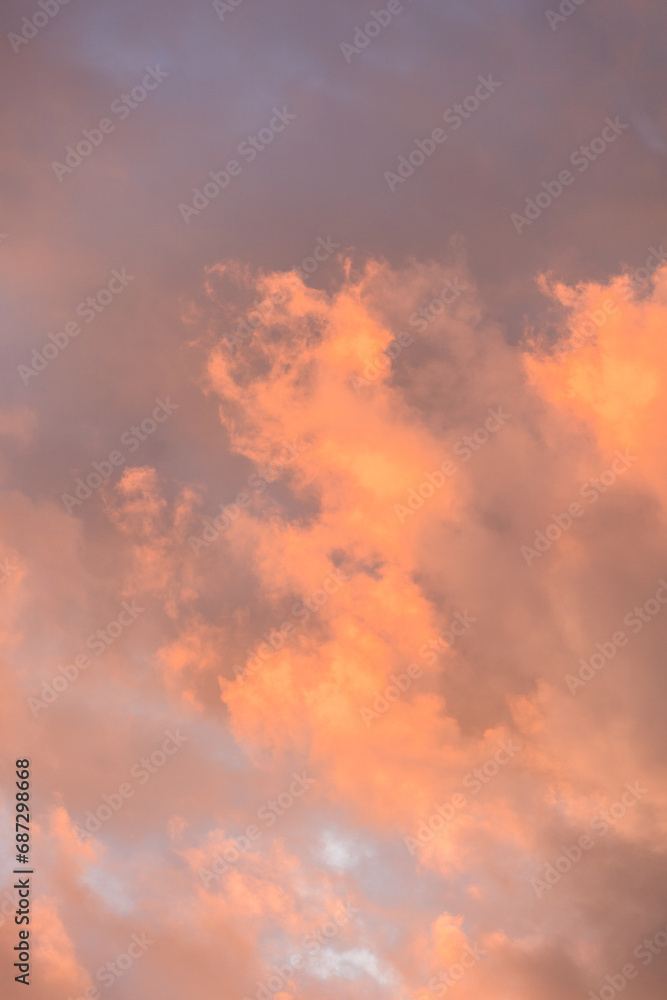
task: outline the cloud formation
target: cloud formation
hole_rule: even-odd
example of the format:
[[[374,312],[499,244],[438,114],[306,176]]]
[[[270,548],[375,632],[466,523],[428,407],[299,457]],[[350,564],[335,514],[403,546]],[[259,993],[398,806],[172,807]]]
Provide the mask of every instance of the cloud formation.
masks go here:
[[[372,19],[349,2],[320,9],[240,4],[89,5],[46,13],[10,4],[2,16],[5,31],[30,35],[8,48],[3,256],[6,341],[0,428],[0,658],[4,829],[12,831],[15,759],[31,757],[32,982],[35,1000],[152,996],[273,1000],[470,998],[594,997],[609,1000],[629,984],[641,1000],[663,997],[665,937],[664,620],[667,611],[664,434],[667,271],[656,209],[664,180],[664,116],[654,84],[664,10],[651,0],[608,8],[590,0],[559,21],[519,3],[411,4]],[[12,840],[3,838],[0,904],[1,974],[10,981],[16,935]],[[76,166],[53,170],[86,129],[105,136]],[[215,195],[202,187],[244,148],[252,150]],[[511,214],[549,190],[536,217],[517,232]],[[593,146],[606,118],[624,123],[617,142]],[[477,109],[469,99],[481,78],[499,82]],[[569,164],[576,181],[554,195],[553,179]],[[137,91],[151,66],[160,83],[145,98]],[[584,171],[570,157],[584,144],[595,153]],[[402,182],[388,185],[383,174],[403,163]],[[448,139],[424,140],[445,120]],[[283,108],[296,117],[276,136]],[[99,124],[117,103],[112,131]]]

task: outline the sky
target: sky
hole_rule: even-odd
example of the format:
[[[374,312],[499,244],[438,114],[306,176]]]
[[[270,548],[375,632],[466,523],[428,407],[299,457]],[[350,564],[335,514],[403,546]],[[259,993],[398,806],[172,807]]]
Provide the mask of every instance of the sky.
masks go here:
[[[0,13],[4,93],[0,228],[0,639],[1,797],[0,970],[7,995],[22,996],[14,828],[19,760],[29,762],[30,986],[33,1000],[348,1000],[533,1000],[662,1000],[667,959],[664,639],[667,620],[667,324],[665,6],[653,0],[391,0],[374,5],[218,0],[214,3],[8,0]]]

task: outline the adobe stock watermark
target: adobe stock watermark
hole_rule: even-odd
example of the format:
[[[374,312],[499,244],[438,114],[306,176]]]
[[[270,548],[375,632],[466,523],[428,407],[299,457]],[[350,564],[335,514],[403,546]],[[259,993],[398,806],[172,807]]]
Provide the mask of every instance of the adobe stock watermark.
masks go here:
[[[429,980],[428,989],[436,996],[444,996],[448,990],[463,978],[468,970],[473,967],[489,954],[477,944],[466,944],[461,954],[459,961]]]
[[[220,21],[224,21],[225,14],[231,13],[245,1],[243,0],[213,0],[212,6]]]
[[[415,327],[420,334],[427,330],[428,325],[445,312],[448,306],[452,305],[463,293],[469,287],[461,283],[460,278],[456,277],[452,279],[447,279],[437,296],[430,300],[428,304],[411,313],[409,320],[410,326]]]
[[[551,519],[553,523],[549,523],[544,530],[536,532],[533,547],[522,545],[520,550],[527,566],[531,566],[535,560],[551,549],[552,545],[571,527],[575,519],[581,518],[585,512],[585,508],[577,502],[571,502],[566,511],[560,514],[552,514]],[[630,467],[638,459],[627,452],[623,453],[617,449],[612,466],[602,472],[597,479],[592,479],[581,486],[580,495],[585,499],[589,506],[595,504],[617,481]]]
[[[596,651],[590,657],[588,661],[583,658],[580,659],[580,669],[576,677],[570,674],[565,675],[565,681],[571,694],[576,695],[578,689],[585,686],[610,661],[615,657],[617,650],[628,644],[628,637],[624,631],[618,630],[613,633],[609,640],[595,643]],[[667,602],[667,582],[662,578],[654,597],[650,598],[641,606],[636,606],[624,616],[623,623],[630,628],[633,633],[637,634],[661,612],[663,607]]]
[[[627,301],[630,301],[636,293],[641,291],[646,288],[652,275],[662,266],[667,259],[667,255],[662,244],[659,248],[653,247],[649,247],[649,254],[646,260],[645,265],[641,265],[633,269],[631,273],[627,274],[628,287],[624,290],[624,294]]]
[[[462,637],[465,633],[479,619],[471,617],[465,609],[463,612],[455,612],[450,622],[448,629],[441,631],[437,637],[429,641],[420,647],[419,654],[429,665],[433,665],[437,660],[438,656],[453,646],[458,638]]]
[[[406,156],[402,154],[398,156],[396,172],[388,170],[384,172],[384,178],[391,192],[395,193],[397,186],[403,183],[435,153],[437,148],[447,140],[449,134],[440,127],[435,127],[426,139],[416,139],[412,150]],[[462,101],[447,109],[442,115],[442,119],[451,126],[451,132],[457,131],[502,84],[494,80],[491,74],[486,77],[479,75],[479,82],[473,93],[468,94]]]
[[[264,982],[256,981],[257,990],[254,995],[254,1000],[271,1000],[274,995],[287,989],[294,978],[295,972],[304,968],[308,957],[313,957],[335,937],[341,928],[358,915],[359,910],[346,903],[339,902],[329,917],[316,929],[303,937],[301,944],[303,951],[292,955],[284,965],[272,968],[272,975]],[[246,995],[242,1000],[253,1000]]]
[[[264,325],[273,315],[277,306],[287,301],[287,293],[281,290],[276,290],[263,299],[258,299],[254,302],[253,307],[245,316],[238,321],[236,335],[222,337],[227,346],[232,350],[246,340],[250,340],[258,327]],[[302,260],[299,266],[293,266],[285,276],[285,280],[298,284],[298,280],[305,282],[306,277],[315,273],[321,264],[327,261],[341,245],[333,241],[330,235],[326,239],[319,235],[311,254]]]
[[[623,991],[630,981],[636,979],[640,971],[634,963],[626,963],[618,973],[605,975],[605,985],[598,987],[597,993],[593,991],[588,992],[590,1000],[612,1000],[615,996]],[[644,938],[642,942],[634,948],[633,955],[640,960],[643,967],[650,965],[656,956],[660,956],[667,946],[667,926],[654,934],[652,938]]]
[[[32,348],[32,364],[16,366],[23,385],[27,385],[31,377],[35,377],[41,372],[63,351],[67,348],[72,340],[82,332],[80,324],[72,320],[64,324],[62,330],[48,334],[48,340],[40,349]],[[89,296],[77,305],[74,313],[87,324],[92,323],[123,290],[136,278],[128,274],[124,266],[120,272],[116,269],[111,270],[111,277],[105,286],[98,290],[95,295]]]
[[[72,684],[77,680],[81,672],[91,666],[93,662],[87,653],[78,653],[70,664],[61,667],[50,681],[43,681],[39,697],[29,696],[27,702],[34,717],[38,717],[40,712],[49,707]],[[99,658],[120,636],[125,630],[131,626],[145,609],[136,606],[135,599],[122,602],[119,614],[102,629],[98,629],[89,635],[85,641],[86,648],[92,652],[94,658]]]
[[[386,348],[373,358],[367,361],[363,370],[363,376],[353,375],[348,378],[358,396],[362,388],[369,385],[391,366],[393,361],[399,357],[403,350],[414,342],[412,334],[403,330],[388,344]],[[462,284],[457,277],[446,281],[438,296],[432,299],[427,305],[412,313],[409,318],[409,323],[422,334],[431,322],[439,316],[466,290],[467,286]]]
[[[394,504],[394,510],[400,523],[403,524],[408,516],[412,516],[446,483],[446,478],[456,474],[458,467],[452,460],[446,459],[439,468],[427,474],[419,485],[408,490],[406,505]],[[498,432],[512,416],[505,414],[501,406],[495,410],[489,407],[489,415],[481,426],[455,443],[452,452],[464,462],[469,461],[475,453],[489,441],[492,435]]]
[[[372,707],[366,706],[359,709],[367,729],[373,721],[386,713],[394,702],[400,699],[401,695],[408,691],[413,681],[421,677],[423,670],[417,663],[410,663],[404,673],[390,675],[391,683],[381,692],[376,691]],[[466,610],[462,613],[457,611],[453,616],[448,630],[443,630],[437,638],[430,640],[420,648],[419,655],[426,660],[429,665],[433,665],[441,654],[452,647],[457,638],[461,637],[478,620],[469,615]]]
[[[363,375],[349,375],[349,381],[357,396],[362,388],[371,385],[383,372],[392,367],[392,362],[397,359],[405,348],[415,342],[412,334],[406,331],[402,331],[389,343],[385,349],[366,362],[363,369]]]
[[[569,169],[562,169],[555,180],[543,181],[541,186],[544,190],[537,193],[534,198],[526,198],[522,215],[516,212],[510,215],[510,219],[517,233],[521,234],[524,228],[533,224],[562,194],[565,189],[573,184],[576,178]],[[586,171],[609,147],[629,127],[629,123],[623,123],[617,115],[614,119],[607,117],[600,135],[592,139],[587,146],[583,144],[572,152],[569,157],[570,164],[578,169],[579,173]]]
[[[423,669],[414,663],[409,663],[405,673],[391,674],[390,679],[392,683],[387,686],[382,693],[376,691],[372,707],[365,706],[360,708],[360,714],[368,729],[373,721],[388,711],[392,703],[396,702],[412,685],[413,680],[418,679],[423,674]]]
[[[455,792],[448,802],[439,804],[427,819],[419,823],[415,837],[407,836],[403,838],[409,853],[413,856],[440,833],[453,818],[457,811],[465,808],[468,803],[466,796],[459,792]],[[476,795],[494,778],[499,774],[501,768],[507,765],[523,748],[521,744],[516,743],[511,736],[509,741],[497,741],[497,752],[486,759],[481,766],[471,769],[462,780],[462,785],[469,790],[472,796]]]
[[[610,316],[618,312],[618,303],[611,297],[603,301],[600,308],[588,310],[578,322],[577,327],[567,339],[556,345],[554,354],[560,356],[569,353],[578,348],[595,336],[598,330],[604,326]],[[666,254],[661,244],[660,248],[650,247],[645,266],[639,266],[625,276],[628,283],[620,290],[626,302],[631,301],[635,295],[646,287],[652,274],[661,267],[667,258]]]
[[[109,988],[129,970],[137,960],[141,958],[154,942],[145,931],[142,935],[133,934],[125,951],[96,970],[95,977],[105,988]],[[101,995],[100,991],[94,986],[86,988],[83,994],[75,998],[69,997],[68,1000],[97,1000]]]
[[[248,851],[262,837],[263,831],[255,824],[249,824],[240,836],[229,838],[231,845],[214,855],[208,868],[200,868],[198,874],[205,888],[218,879]],[[291,775],[293,779],[287,789],[276,796],[267,800],[257,811],[257,816],[267,830],[271,828],[284,813],[288,811],[316,782],[314,778],[308,777],[305,770],[300,774],[295,772]]]
[[[569,353],[578,348],[595,336],[598,330],[604,326],[610,316],[618,312],[618,303],[611,296],[601,303],[601,307],[593,310],[588,310],[578,322],[577,327],[569,337],[555,346],[555,355],[560,356]],[[646,288],[652,275],[662,266],[667,259],[667,255],[662,245],[658,248],[651,246],[644,266],[638,266],[625,275],[628,284],[622,288],[621,293],[627,302],[631,301],[637,293]]]
[[[614,299],[608,298],[601,304],[601,308],[588,310],[578,322],[577,327],[568,339],[556,345],[555,354],[559,356],[572,352],[596,335],[597,331],[605,325],[609,317],[618,311],[618,306]]]
[[[10,32],[7,37],[15,54],[19,52],[22,46],[28,44],[60,11],[61,7],[67,4],[70,0],[39,0],[37,5],[39,9],[34,12],[31,17],[23,16],[20,33]]]
[[[580,6],[586,1],[584,0],[561,0],[557,11],[548,10],[544,13],[552,31],[555,31],[557,27],[560,23],[564,22],[575,13]]]
[[[275,460],[269,462],[265,467],[259,468],[248,477],[247,485],[251,492],[240,491],[232,503],[220,505],[220,513],[212,518],[205,518],[201,521],[204,526],[201,537],[191,535],[188,540],[195,554],[214,543],[231,525],[239,517],[241,510],[249,507],[252,499],[251,491],[261,496],[270,484],[278,480],[282,470],[292,463],[297,455],[305,450],[295,442],[282,442],[284,446],[283,451]]]
[[[583,833],[575,843],[566,847],[561,845],[562,854],[552,863],[548,863],[544,868],[542,876],[531,880],[531,885],[538,899],[541,899],[545,892],[552,889],[582,858],[585,852],[593,848],[595,841],[589,833]],[[626,814],[648,791],[637,780],[634,785],[626,784],[621,798],[607,809],[600,812],[588,824],[599,838],[605,836]]]
[[[0,927],[4,926],[5,922],[9,917],[13,918],[16,914],[16,892],[15,891],[5,891],[2,903],[0,906]]]
[[[392,21],[394,17],[403,12],[405,8],[400,0],[389,0],[386,7],[378,11],[372,10],[370,14],[370,18],[363,28],[357,25],[353,35],[352,42],[341,42],[339,47],[347,64],[351,63],[353,56],[360,54],[369,46],[370,42],[382,32]],[[410,4],[413,0],[407,0]]]
[[[78,841],[82,843],[99,831],[104,823],[120,810],[127,800],[134,796],[136,789],[131,781],[121,783],[116,791],[102,796],[103,802],[93,811],[88,809],[82,828],[75,824],[71,825]],[[181,734],[178,728],[174,734],[171,730],[165,732],[165,738],[159,747],[147,757],[143,757],[129,768],[129,775],[137,780],[139,785],[145,785],[152,775],[161,770],[169,760],[191,738]]]
[[[11,576],[15,572],[20,568],[18,563],[11,563],[11,557],[6,557],[0,564],[0,585],[6,582]]]
[[[61,499],[66,511],[71,514],[75,506],[80,506],[113,475],[116,469],[121,467],[129,461],[121,451],[113,449],[106,458],[92,463],[93,471],[87,474],[85,481],[79,476],[75,481],[73,494],[63,493]],[[156,405],[151,415],[143,419],[140,423],[133,425],[121,435],[120,442],[131,453],[135,452],[157,429],[159,425],[165,422],[180,406],[171,402],[168,395],[164,401],[158,397],[155,401]]]
[[[321,587],[294,604],[291,610],[292,618],[283,622],[278,629],[272,628],[261,637],[266,641],[258,645],[255,650],[246,650],[249,655],[243,667],[237,664],[233,666],[234,676],[243,678],[260,669],[263,663],[272,657],[276,651],[282,648],[288,640],[297,634],[298,628],[306,624],[312,616],[318,614],[329,599],[334,594],[350,579],[343,571],[337,568],[331,571],[323,581]]]
[[[228,187],[233,177],[239,177],[244,167],[237,159],[230,159],[224,168],[218,171],[209,171],[209,179],[199,188],[193,188],[192,204],[179,203],[178,209],[185,224],[189,225],[192,217],[197,216]],[[271,144],[276,136],[287,128],[288,124],[296,118],[296,114],[290,113],[284,105],[281,111],[273,107],[273,115],[266,126],[262,128],[254,135],[249,135],[237,146],[237,154],[243,158],[247,164],[253,162],[259,154]]]
[[[69,145],[65,148],[64,162],[53,161],[51,166],[59,182],[63,181],[64,177],[70,174],[101,145],[107,135],[115,131],[116,125],[110,117],[103,117],[95,128],[81,130],[83,138],[76,143],[76,147]],[[150,92],[154,90],[169,76],[168,72],[159,70],[159,66],[154,69],[146,66],[147,72],[141,83],[132,87],[129,93],[123,93],[111,103],[110,110],[120,121],[125,120],[146,98]]]

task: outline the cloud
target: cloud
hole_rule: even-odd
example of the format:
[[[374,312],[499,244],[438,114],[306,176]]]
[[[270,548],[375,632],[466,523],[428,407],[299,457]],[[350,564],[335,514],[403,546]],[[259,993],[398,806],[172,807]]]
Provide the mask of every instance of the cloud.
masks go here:
[[[361,20],[356,5],[239,5],[221,21],[213,6],[106,4],[68,5],[5,65],[8,87],[3,322],[7,334],[0,419],[0,678],[6,787],[2,814],[11,828],[13,759],[31,756],[36,873],[34,997],[81,996],[136,936],[154,941],[113,986],[124,997],[255,997],[267,988],[277,1000],[438,996],[433,980],[469,1000],[600,995],[602,984],[665,926],[664,645],[660,581],[665,579],[664,338],[667,278],[655,207],[665,177],[656,43],[665,13],[653,0],[621,2],[614,14],[590,0],[553,32],[544,14],[513,3],[411,4],[347,64],[339,49]],[[274,106],[297,114],[291,128],[186,228],[177,204],[272,118]],[[509,218],[598,133],[606,115],[633,124],[519,237]],[[51,166],[151,65],[170,76],[59,184]],[[502,84],[392,195],[382,176],[475,88],[480,74]],[[166,397],[179,409],[69,514],[61,499]],[[17,370],[78,315],[83,331],[27,385]],[[137,276],[89,325],[76,308],[106,287],[113,269]],[[85,651],[92,662],[36,716],[30,705]],[[15,941],[10,878],[0,891],[5,976]],[[663,996],[658,956],[634,983],[641,1000]],[[167,731],[187,734],[185,749],[162,766],[160,752]],[[76,832],[104,803],[105,820],[82,844]],[[266,986],[297,953],[307,958],[291,978]],[[144,610],[120,633],[115,625],[124,603]],[[595,841],[570,868],[573,846],[588,832]],[[538,897],[533,886],[551,867],[559,877]],[[6,32],[31,12],[6,9]],[[646,790],[630,809],[622,797],[637,784]]]

